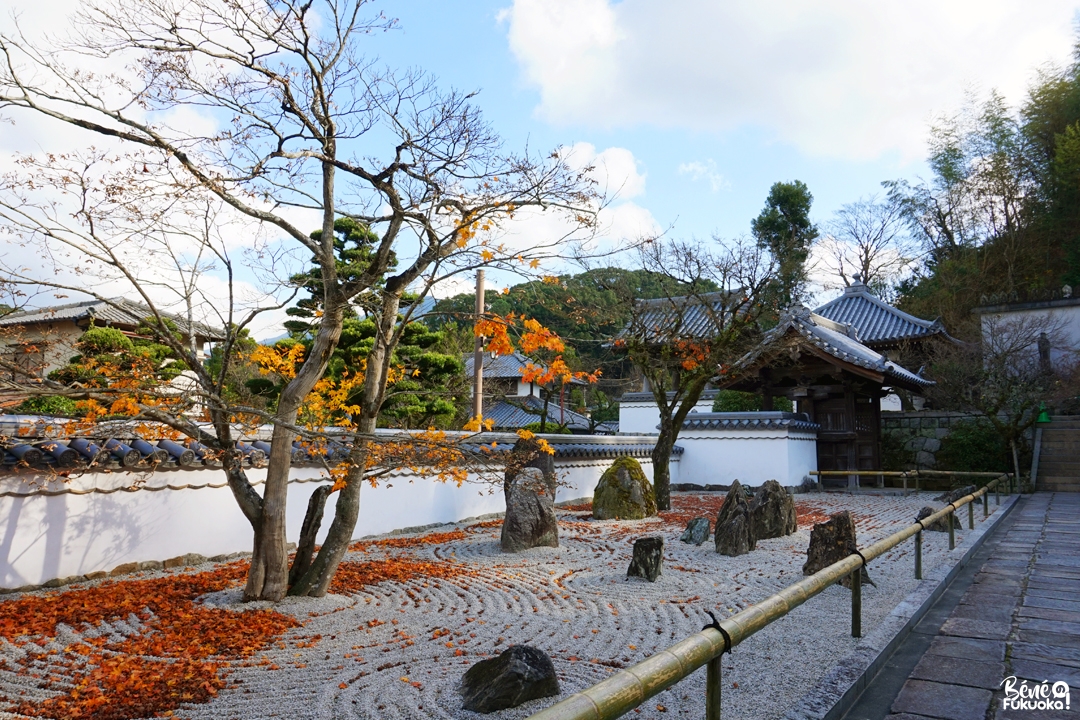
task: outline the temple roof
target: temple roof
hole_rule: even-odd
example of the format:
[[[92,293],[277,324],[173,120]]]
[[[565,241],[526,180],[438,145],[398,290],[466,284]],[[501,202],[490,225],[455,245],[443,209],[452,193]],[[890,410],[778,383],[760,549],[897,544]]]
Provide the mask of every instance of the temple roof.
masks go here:
[[[777,325],[766,334],[757,348],[736,362],[736,367],[746,368],[755,364],[780,342],[782,338],[791,334],[797,335],[801,344],[805,344],[842,363],[881,375],[885,385],[894,383],[904,387],[917,390],[934,384],[934,382],[908,370],[860,342],[853,326],[836,322],[802,307],[797,307],[785,312]]]
[[[858,340],[864,344],[873,347],[929,337],[938,334],[948,336],[940,320],[925,320],[906,313],[886,303],[872,294],[857,274],[853,284],[845,288],[843,294],[815,309],[814,313],[829,320],[850,325],[856,329]]]

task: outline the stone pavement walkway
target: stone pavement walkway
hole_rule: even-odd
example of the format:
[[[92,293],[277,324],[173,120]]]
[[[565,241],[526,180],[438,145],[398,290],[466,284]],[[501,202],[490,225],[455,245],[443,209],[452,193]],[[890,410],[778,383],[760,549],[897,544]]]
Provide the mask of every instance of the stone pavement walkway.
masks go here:
[[[1026,497],[979,552],[962,574],[916,627],[846,715],[844,720],[919,720],[930,717],[945,720],[1080,720],[1080,493],[1039,493]],[[1002,710],[1002,681],[1011,675],[1031,686],[1044,681],[1069,683],[1071,710]]]

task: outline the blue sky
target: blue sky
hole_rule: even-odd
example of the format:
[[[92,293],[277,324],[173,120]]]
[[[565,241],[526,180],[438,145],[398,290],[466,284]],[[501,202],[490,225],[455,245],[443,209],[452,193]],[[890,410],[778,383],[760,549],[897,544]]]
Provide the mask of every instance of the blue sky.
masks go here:
[[[957,110],[967,90],[998,89],[1017,102],[1038,65],[1069,61],[1076,7],[1073,2],[1007,2],[951,3],[945,13],[932,3],[910,2],[896,12],[868,12],[855,2],[821,2],[809,13],[793,2],[723,3],[684,0],[668,3],[544,0],[454,2],[414,2],[385,9],[400,20],[400,29],[372,38],[372,49],[390,65],[419,65],[458,88],[482,90],[477,102],[512,147],[527,142],[539,149],[585,142],[598,149],[622,148],[632,153],[638,173],[645,176],[644,192],[627,200],[647,210],[659,225],[678,237],[736,236],[747,232],[773,181],[800,179],[812,189],[816,219],[825,220],[841,205],[880,191],[880,181],[926,175],[923,146],[932,115]],[[606,61],[618,67],[581,81],[574,59],[587,66],[611,25],[618,36]],[[683,93],[657,89],[682,72],[692,76]],[[645,55],[664,59],[652,73],[640,47],[653,43]],[[568,62],[566,72],[545,73],[544,65]],[[576,30],[594,38],[576,42],[565,37]],[[801,108],[769,97],[789,93]],[[574,84],[581,84],[586,98],[575,98]],[[604,84],[625,86],[607,93]],[[637,52],[617,47],[637,43]]]
[[[799,179],[807,184],[814,196],[813,218],[824,224],[841,205],[878,192],[883,180],[926,176],[925,143],[933,116],[958,111],[967,93],[982,97],[992,88],[1018,104],[1038,67],[1069,62],[1075,34],[1078,0],[1017,0],[869,2],[857,0],[621,0],[412,0],[371,4],[399,21],[399,29],[369,37],[369,53],[392,67],[422,67],[450,87],[481,91],[476,101],[511,150],[528,146],[542,153],[558,147],[574,148],[574,157],[597,164],[599,178],[616,196],[605,216],[608,236],[631,238],[665,229],[674,238],[736,237],[747,233],[773,182]],[[79,142],[69,130],[27,123],[0,127],[0,151],[38,152],[62,141]],[[31,36],[63,27],[57,20],[78,8],[78,0],[14,0],[11,6]],[[256,334],[276,335],[272,322]],[[251,276],[243,280],[257,291],[260,283]],[[467,282],[440,293],[466,290]],[[542,223],[527,232],[545,233]]]

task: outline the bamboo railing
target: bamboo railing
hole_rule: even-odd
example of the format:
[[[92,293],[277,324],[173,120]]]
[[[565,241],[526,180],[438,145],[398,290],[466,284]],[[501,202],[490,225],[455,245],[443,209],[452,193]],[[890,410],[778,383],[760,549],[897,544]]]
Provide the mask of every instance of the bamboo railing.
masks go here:
[[[1008,474],[990,474],[997,477],[985,486],[945,507],[941,510],[837,562],[742,611],[706,627],[701,631],[588,688],[530,716],[527,720],[612,720],[632,710],[650,698],[684,679],[701,667],[706,665],[706,720],[720,720],[722,675],[721,660],[723,654],[846,576],[852,577],[852,637],[861,637],[861,570],[864,565],[912,537],[916,537],[915,578],[922,579],[922,531],[934,522],[947,518],[951,550],[955,548],[954,517],[957,508],[968,505],[969,528],[974,529],[973,502],[982,498],[985,519],[989,514],[988,493],[992,486],[1000,504],[999,486],[1004,481],[1012,482]],[[987,477],[985,473],[943,473],[947,475]]]
[[[916,469],[908,471],[876,471],[854,470],[820,471],[810,471],[810,476],[827,477],[861,477],[866,476],[878,478],[880,483],[885,477],[898,477],[903,479],[903,492],[908,493],[908,479],[914,479],[914,490],[919,492],[919,485],[918,481],[920,477],[956,477],[989,478],[1008,477],[1008,493],[1013,493],[1013,477],[1011,473],[988,472],[958,472]]]

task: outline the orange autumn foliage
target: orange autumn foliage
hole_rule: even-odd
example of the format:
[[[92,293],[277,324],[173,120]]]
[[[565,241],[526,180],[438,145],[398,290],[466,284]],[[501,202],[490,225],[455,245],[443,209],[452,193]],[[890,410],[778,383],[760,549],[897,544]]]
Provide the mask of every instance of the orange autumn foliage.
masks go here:
[[[141,580],[106,581],[95,587],[77,587],[41,596],[28,596],[0,604],[0,636],[27,650],[26,666],[8,669],[20,674],[29,674],[34,663],[44,660],[63,672],[71,687],[45,701],[15,703],[14,711],[32,717],[116,720],[154,715],[173,709],[186,702],[207,702],[224,686],[229,663],[262,650],[298,623],[292,618],[270,610],[235,611],[203,606],[194,600],[202,595],[236,586],[246,576],[246,563],[233,563],[208,572]],[[118,640],[109,634],[81,639],[59,652],[42,647],[64,625],[86,632],[106,622],[126,619],[133,615],[145,625],[138,634]]]
[[[417,578],[452,579],[458,577],[472,577],[476,572],[466,565],[444,561],[430,561],[407,558],[388,558],[383,560],[356,562],[345,561],[341,563],[330,585],[330,593],[355,593],[365,587],[388,581],[405,583]]]
[[[269,609],[239,610],[205,606],[195,600],[208,593],[239,587],[248,569],[244,560],[205,572],[146,579],[110,580],[93,587],[73,586],[65,590],[0,602],[0,636],[25,650],[25,660],[14,666],[10,660],[0,668],[33,678],[48,666],[43,682],[63,691],[36,703],[12,698],[5,709],[31,717],[114,720],[162,715],[185,704],[209,702],[228,686],[229,668],[237,661],[246,661],[279,641],[286,632],[302,625],[295,619]],[[476,575],[466,564],[397,557],[371,561],[342,563],[330,589],[333,593],[355,593],[383,581],[404,582],[419,578],[449,579]],[[48,646],[64,625],[89,634],[104,623],[127,620],[134,616],[144,625],[138,633],[118,640],[114,633],[85,637],[59,650]],[[398,549],[467,538],[463,530],[414,537],[394,538],[359,544]],[[311,646],[298,639],[297,647]]]

